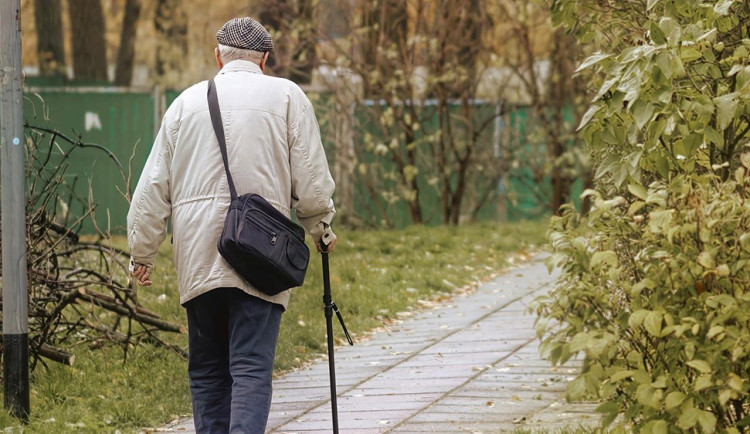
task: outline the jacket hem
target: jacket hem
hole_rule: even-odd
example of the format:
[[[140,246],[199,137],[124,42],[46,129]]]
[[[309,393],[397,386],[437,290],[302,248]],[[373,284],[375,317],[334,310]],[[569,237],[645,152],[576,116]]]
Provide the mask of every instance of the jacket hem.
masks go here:
[[[189,301],[212,290],[227,287],[235,287],[252,296],[279,305],[286,311],[290,296],[290,290],[283,291],[275,296],[269,296],[254,288],[250,287],[246,284],[242,284],[235,279],[229,278],[224,278],[220,279],[216,279],[197,287],[180,294],[180,303],[183,307]]]

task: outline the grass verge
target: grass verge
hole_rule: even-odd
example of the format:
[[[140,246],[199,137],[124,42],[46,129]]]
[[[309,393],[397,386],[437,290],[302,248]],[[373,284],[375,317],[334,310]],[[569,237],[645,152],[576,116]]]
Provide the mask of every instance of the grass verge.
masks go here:
[[[336,251],[330,255],[332,294],[353,337],[357,339],[424,306],[433,305],[449,297],[459,289],[487,279],[545,242],[546,221],[499,224],[484,223],[457,227],[431,227],[415,226],[403,230],[383,231],[340,231]],[[129,349],[124,363],[122,349],[113,347],[93,350],[81,344],[70,349],[76,356],[76,364],[72,369],[52,363],[38,367],[32,376],[31,395],[31,419],[22,432],[136,432],[144,427],[161,425],[180,415],[190,414],[190,403],[185,360],[173,352],[144,346]],[[313,254],[304,287],[294,289],[289,309],[283,317],[276,359],[276,373],[282,373],[303,365],[320,356],[326,350],[325,319],[323,314],[321,262],[319,255]],[[184,310],[179,304],[176,273],[171,260],[171,246],[167,243],[160,249],[153,287],[140,289],[139,298],[145,306],[173,322],[186,323]],[[19,422],[0,410],[0,427],[20,432]],[[164,335],[162,339],[186,348],[187,335]],[[344,339],[339,324],[334,324],[334,332],[339,340]]]

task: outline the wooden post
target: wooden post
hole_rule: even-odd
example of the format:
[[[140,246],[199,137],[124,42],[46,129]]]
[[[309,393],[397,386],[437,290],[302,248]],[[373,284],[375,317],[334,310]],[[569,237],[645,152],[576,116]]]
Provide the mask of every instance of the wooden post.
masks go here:
[[[0,63],[0,155],[2,222],[2,261],[4,400],[5,406],[14,416],[27,420],[29,413],[29,363],[28,328],[28,292],[27,285],[24,150],[21,45],[20,0],[3,0],[0,4],[0,42],[1,46]]]
[[[332,75],[327,78],[328,84],[335,92],[336,106],[334,133],[335,152],[333,174],[336,185],[336,195],[337,219],[345,223],[351,221],[355,214],[354,203],[354,196],[355,192],[354,181],[357,161],[354,144],[355,108],[357,102],[362,96],[362,78],[345,69],[336,69]]]

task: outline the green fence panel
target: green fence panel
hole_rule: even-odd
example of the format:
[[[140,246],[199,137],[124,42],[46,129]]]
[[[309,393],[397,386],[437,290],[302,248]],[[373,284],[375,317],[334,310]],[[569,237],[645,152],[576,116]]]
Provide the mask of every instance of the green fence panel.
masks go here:
[[[89,198],[89,189],[97,206],[95,215],[97,226],[123,234],[129,205],[122,193],[133,191],[153,143],[155,128],[161,122],[161,112],[179,96],[179,91],[170,90],[160,93],[127,91],[121,88],[82,87],[50,87],[31,89],[25,95],[24,115],[28,124],[57,130],[71,138],[81,137],[83,141],[100,145],[113,153],[130,176],[130,185],[126,186],[119,168],[103,151],[92,149],[79,149],[75,151],[66,172],[67,179],[76,185],[75,192],[81,199]],[[539,173],[538,160],[546,154],[545,146],[534,139],[529,123],[530,108],[517,106],[504,118],[491,123],[481,134],[485,148],[490,142],[498,151],[507,147],[505,129],[511,129],[517,140],[514,158],[520,164],[510,165],[501,182],[495,183],[488,179],[475,179],[469,187],[467,203],[488,193],[488,198],[477,214],[478,220],[507,220],[534,219],[550,214],[546,199],[550,190],[549,178],[537,179],[534,174]],[[379,190],[374,192],[366,185],[364,176],[355,172],[355,212],[365,221],[381,223],[383,211],[395,226],[402,227],[411,223],[407,204],[403,200],[390,204],[381,193],[397,187],[396,181],[389,179],[387,174],[394,172],[394,163],[389,158],[364,149],[362,135],[380,136],[376,102],[368,107],[358,106],[355,111],[355,145],[358,162],[367,164],[381,175]],[[435,170],[428,158],[418,162],[418,182],[425,224],[439,224],[442,220],[440,195],[433,180]],[[334,167],[335,150],[328,118],[336,109],[329,94],[310,94],[319,119],[330,164]],[[473,112],[480,124],[494,116],[498,107],[493,103],[478,103]],[[79,217],[85,208],[64,196],[58,206],[67,207],[70,219]],[[435,108],[425,107],[422,114],[424,128],[437,129],[437,116]],[[497,152],[482,164],[502,164],[501,158],[510,158],[506,152]],[[581,193],[581,182],[575,182],[570,195],[576,200]],[[53,149],[52,165],[61,163],[61,149]],[[82,233],[93,233],[95,228],[90,221],[81,228]]]
[[[476,102],[471,111],[471,123],[475,128],[483,127],[478,136],[470,171],[474,171],[469,177],[461,212],[463,217],[471,217],[475,204],[487,196],[474,217],[478,220],[507,220],[536,219],[549,214],[546,198],[549,194],[550,186],[547,177],[538,183],[533,176],[539,169],[526,166],[531,160],[525,156],[535,155],[542,165],[546,150],[543,144],[534,144],[528,137],[529,107],[514,108],[507,116],[499,117],[501,106],[491,102]],[[390,203],[380,195],[398,189],[398,183],[388,177],[397,169],[389,154],[379,155],[371,150],[365,150],[361,140],[355,143],[358,160],[377,172],[374,177],[379,181],[382,189],[374,191],[365,184],[365,176],[359,176],[355,181],[355,208],[360,215],[373,221],[380,221],[374,217],[387,213],[390,221],[395,227],[402,227],[411,223],[407,204],[402,201]],[[438,189],[441,185],[433,182],[439,175],[431,157],[433,151],[428,143],[421,143],[416,150],[424,156],[418,160],[419,174],[416,179],[419,190],[419,200],[425,224],[442,224],[442,200]],[[355,113],[358,135],[370,134],[376,138],[384,136],[379,130],[380,117],[385,107],[375,102],[370,102],[365,106],[358,106]],[[428,104],[419,109],[421,130],[434,132],[438,129],[437,108]],[[469,137],[461,106],[453,103],[450,109],[455,137]],[[495,170],[475,171],[477,164],[508,166],[500,182],[484,173],[492,174]],[[508,144],[505,129],[512,129],[518,143]],[[520,163],[502,162],[502,158],[511,158]],[[451,186],[455,188],[457,180],[455,175],[451,180]],[[515,148],[508,152],[508,146]]]
[[[153,94],[146,92],[127,92],[117,89],[83,88],[47,88],[38,90],[30,89],[25,95],[24,113],[25,121],[30,125],[56,130],[67,137],[102,146],[116,157],[125,172],[124,177],[118,165],[102,150],[89,148],[77,149],[72,153],[65,175],[70,184],[75,184],[75,194],[84,201],[91,195],[96,206],[94,217],[99,228],[114,233],[124,233],[129,204],[123,194],[134,189],[153,142],[155,121]],[[57,214],[58,219],[64,219],[67,211],[69,222],[80,216],[85,207],[71,196],[59,198]],[[50,164],[61,164],[62,152],[69,147],[60,141],[60,146],[52,149]],[[82,233],[93,233],[95,229],[92,221],[86,221],[80,229]],[[46,152],[43,147],[49,145],[42,142],[40,150]],[[130,185],[123,179],[129,175]]]

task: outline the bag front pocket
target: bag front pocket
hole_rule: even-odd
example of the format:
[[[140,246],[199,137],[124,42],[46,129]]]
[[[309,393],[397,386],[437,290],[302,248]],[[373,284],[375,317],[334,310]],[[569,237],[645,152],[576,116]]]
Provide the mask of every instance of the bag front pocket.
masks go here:
[[[279,257],[280,255],[273,250],[280,250],[279,237],[280,231],[256,216],[254,210],[249,210],[242,218],[238,232],[238,236],[241,246],[244,250],[255,251],[268,258]]]

